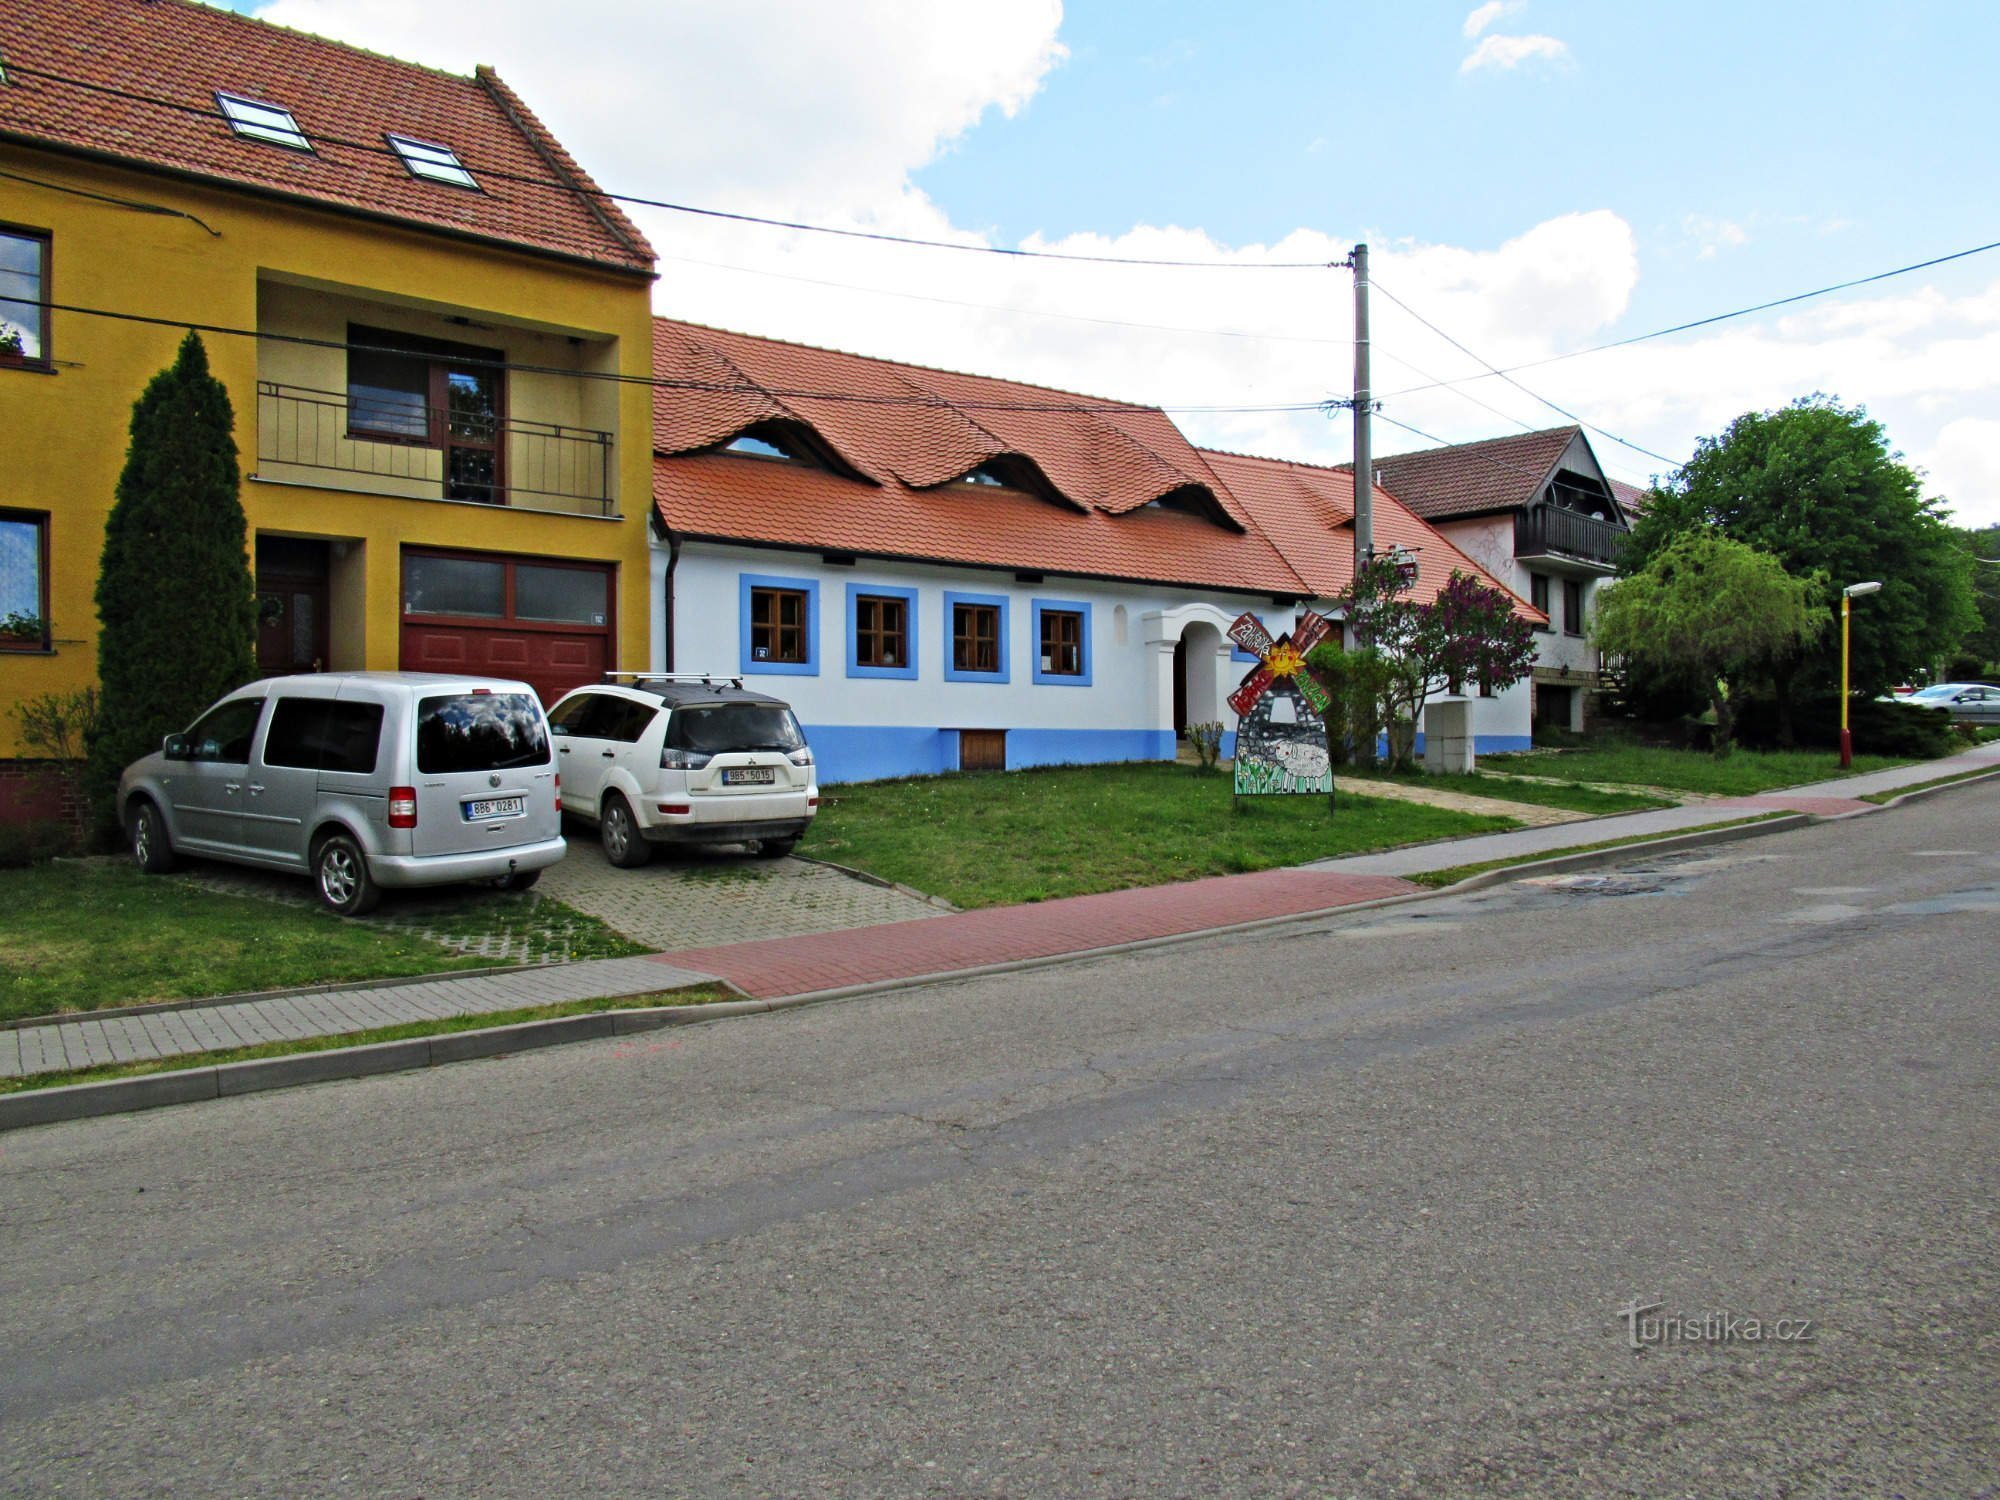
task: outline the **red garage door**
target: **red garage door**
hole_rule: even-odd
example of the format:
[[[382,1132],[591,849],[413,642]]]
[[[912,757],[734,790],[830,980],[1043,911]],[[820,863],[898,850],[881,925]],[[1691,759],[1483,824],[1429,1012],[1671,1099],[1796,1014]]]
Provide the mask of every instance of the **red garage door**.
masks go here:
[[[406,550],[403,556],[403,588],[400,663],[405,670],[508,677],[530,682],[547,705],[577,685],[601,680],[612,659],[612,571],[608,566],[473,554]]]

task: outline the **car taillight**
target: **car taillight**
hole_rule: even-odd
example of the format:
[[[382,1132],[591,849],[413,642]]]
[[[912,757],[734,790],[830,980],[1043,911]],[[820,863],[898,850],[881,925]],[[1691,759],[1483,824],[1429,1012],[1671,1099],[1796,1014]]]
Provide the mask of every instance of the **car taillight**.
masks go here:
[[[819,806],[820,799],[818,795],[813,795],[808,798],[808,809],[815,809]]]
[[[712,754],[669,747],[662,749],[660,764],[662,768],[688,770],[704,768],[712,759]]]
[[[788,757],[789,761],[796,766],[809,766],[813,764],[813,756],[809,747],[802,747],[791,752]]]
[[[414,787],[399,786],[390,788],[388,800],[388,822],[390,827],[400,829],[413,829],[418,824],[416,791]]]
[[[672,815],[685,816],[691,812],[691,804],[660,803],[657,810],[664,815]]]
[[[554,802],[555,810],[559,815],[562,811],[562,806],[560,792],[560,776],[558,772],[554,779]]]

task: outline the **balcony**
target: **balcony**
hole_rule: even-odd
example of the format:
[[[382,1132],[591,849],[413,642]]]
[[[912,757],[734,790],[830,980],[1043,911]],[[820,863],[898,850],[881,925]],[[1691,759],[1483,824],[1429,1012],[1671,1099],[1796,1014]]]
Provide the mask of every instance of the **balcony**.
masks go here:
[[[612,433],[583,427],[502,417],[455,400],[450,407],[376,406],[354,411],[346,394],[262,380],[258,385],[258,478],[401,498],[458,501],[591,516],[614,515]]]
[[[1629,533],[1623,527],[1556,506],[1534,505],[1515,515],[1515,559],[1574,564],[1578,571],[1603,575],[1614,571],[1618,553]]]

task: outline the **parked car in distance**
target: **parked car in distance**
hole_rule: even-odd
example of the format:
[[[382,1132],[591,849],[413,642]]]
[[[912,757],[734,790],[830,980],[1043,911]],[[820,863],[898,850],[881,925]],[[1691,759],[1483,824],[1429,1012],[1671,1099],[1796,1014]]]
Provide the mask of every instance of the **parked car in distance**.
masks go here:
[[[740,679],[618,674],[603,684],[578,688],[555,703],[549,715],[562,775],[563,810],[596,825],[608,860],[624,868],[647,864],[656,845],[755,842],[764,857],[788,855],[816,816],[820,798],[813,755],[789,704],[743,687]]]
[[[523,890],[567,851],[560,829],[558,770],[544,712],[532,687],[520,681],[415,673],[361,672],[290,676],[255,681],[217,702],[184,733],[167,736],[161,751],[134,762],[120,777],[118,803],[135,862],[145,873],[163,873],[181,853],[311,875],[322,902],[344,916],[372,910],[383,888],[480,881]]]
[[[2000,724],[2000,687],[1981,683],[1943,683],[1924,688],[1896,701],[1913,706],[1945,709],[1950,712],[1954,721],[1984,724]]]

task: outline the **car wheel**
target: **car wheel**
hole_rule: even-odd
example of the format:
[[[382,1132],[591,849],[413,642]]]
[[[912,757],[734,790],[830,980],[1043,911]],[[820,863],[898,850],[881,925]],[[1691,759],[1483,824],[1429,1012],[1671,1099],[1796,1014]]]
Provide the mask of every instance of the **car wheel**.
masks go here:
[[[177,862],[162,817],[153,803],[142,800],[137,805],[130,820],[130,847],[135,864],[144,874],[155,875],[171,871]]]
[[[798,835],[781,838],[769,838],[758,841],[757,856],[761,858],[773,859],[785,857],[791,854],[799,841]]]
[[[614,793],[605,802],[600,822],[600,838],[606,857],[613,865],[623,868],[643,867],[652,859],[652,845],[641,835],[628,803],[621,795]]]
[[[518,871],[496,878],[492,883],[497,890],[512,892],[524,891],[534,886],[541,876],[541,871],[537,869],[528,871]]]
[[[359,916],[373,910],[380,900],[380,889],[369,872],[364,854],[357,842],[347,833],[333,833],[324,838],[313,853],[312,871],[315,884],[323,903],[340,916]]]

